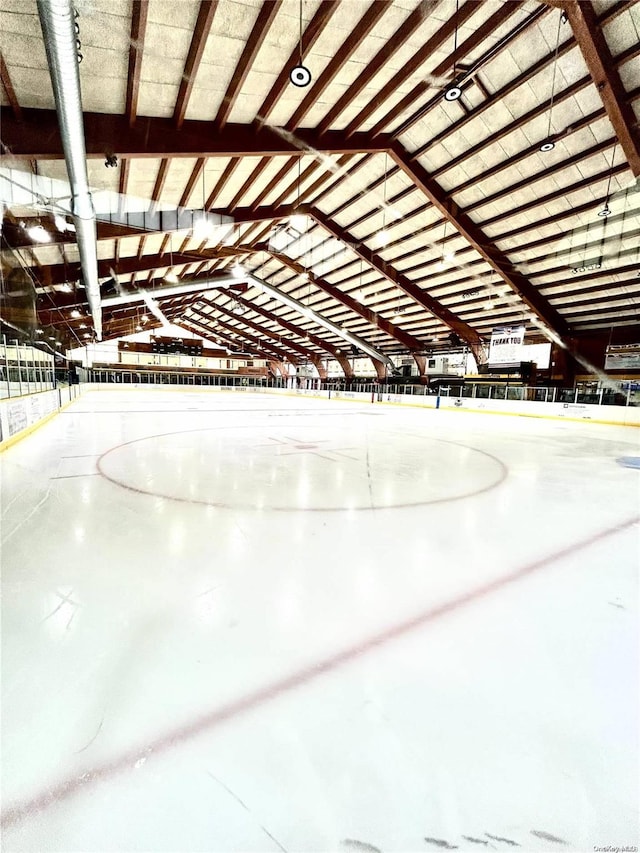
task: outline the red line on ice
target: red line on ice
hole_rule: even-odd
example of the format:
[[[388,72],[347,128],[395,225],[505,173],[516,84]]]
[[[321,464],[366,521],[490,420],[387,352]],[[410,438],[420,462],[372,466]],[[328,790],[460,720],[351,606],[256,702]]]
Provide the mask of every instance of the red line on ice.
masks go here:
[[[104,781],[133,767],[137,761],[152,754],[162,753],[212,729],[219,725],[312,681],[322,675],[331,672],[369,652],[512,584],[564,558],[569,557],[609,537],[640,523],[640,516],[636,516],[526,565],[507,576],[497,579],[419,614],[336,654],[312,664],[288,676],[203,715],[189,723],[177,728],[143,747],[131,750],[116,758],[51,786],[27,800],[9,807],[2,813],[1,826],[7,828],[17,824],[72,796],[86,784]]]

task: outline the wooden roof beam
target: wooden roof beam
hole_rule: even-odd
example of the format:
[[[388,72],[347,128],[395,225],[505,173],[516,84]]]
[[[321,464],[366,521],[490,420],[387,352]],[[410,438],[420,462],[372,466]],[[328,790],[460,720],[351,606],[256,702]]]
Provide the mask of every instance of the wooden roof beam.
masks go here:
[[[282,360],[286,360],[294,364],[298,364],[298,358],[290,353],[271,343],[255,337],[245,330],[232,325],[213,315],[204,313],[204,316],[211,321],[231,333],[237,335],[246,340],[251,344],[250,348],[255,346],[272,353]],[[202,312],[195,306],[190,309],[202,316]],[[218,305],[211,305],[211,307],[219,309]],[[228,316],[228,312],[221,311]],[[209,332],[215,334],[214,329]],[[310,355],[315,355],[315,353],[310,353]]]
[[[125,113],[129,126],[133,127],[136,122],[142,62],[148,11],[148,0],[133,0],[132,7],[132,17],[129,56]]]
[[[7,66],[1,52],[0,53],[0,78],[13,113],[16,120],[20,121],[22,117],[22,111],[13,86]]]
[[[598,24],[596,15],[591,2],[587,0],[571,0],[564,7],[577,42],[594,84],[599,93],[608,116],[634,177],[640,177],[640,138],[637,119],[627,100],[627,96],[618,73],[615,68],[614,61],[604,36]]]
[[[346,129],[347,134],[353,133],[390,97],[397,94],[400,86],[420,68],[459,26],[473,14],[479,8],[472,2],[466,2],[458,12],[457,16],[452,16],[436,31],[401,69],[395,73],[376,95],[377,96],[352,119]],[[438,73],[433,71],[434,76]],[[431,84],[427,83],[427,88]]]
[[[198,15],[183,72],[174,110],[173,117],[176,127],[182,127],[195,80],[217,8],[217,0],[201,0]]]
[[[470,54],[510,17],[517,12],[522,4],[523,0],[515,0],[498,9],[460,45],[437,66],[432,73],[435,77],[446,75],[463,59]],[[387,114],[380,119],[370,131],[373,134],[379,133],[399,116],[405,114],[410,104],[434,87],[429,80],[422,80],[415,85],[408,94],[399,100]],[[420,108],[422,113],[442,103],[443,93],[439,92]],[[525,22],[526,26],[519,24],[515,29],[518,34],[542,13],[537,9]],[[392,134],[397,138],[405,130],[404,123]],[[495,45],[486,53],[491,57],[498,51]],[[514,37],[510,32],[503,41],[508,45]],[[475,3],[471,2],[462,7],[462,13],[468,4],[474,12],[477,7]],[[473,65],[479,66],[488,61],[484,57]]]
[[[342,228],[315,207],[311,212],[314,219],[326,230],[336,238],[348,245],[351,250],[420,305],[440,320],[461,338],[471,349],[478,364],[485,363],[487,358],[483,340],[476,330],[463,321],[441,303],[394,268],[379,255],[375,253],[356,237]]]
[[[210,121],[185,120],[179,130],[171,118],[140,117],[131,128],[126,115],[84,112],[85,139],[88,159],[103,159],[107,150],[123,158],[192,158],[293,155],[300,157],[308,155],[310,148],[324,154],[371,153],[384,152],[392,140],[387,134],[373,138],[367,133],[358,133],[349,138],[341,131],[333,131],[320,135],[316,129],[300,129],[295,138],[266,126],[257,131],[254,125],[226,123],[224,129],[217,131]],[[13,159],[32,160],[60,160],[64,158],[56,110],[22,108],[22,122],[17,121],[10,107],[2,107],[0,113],[4,142]]]
[[[205,327],[190,319],[183,319],[179,317],[171,317],[171,312],[167,312],[167,316],[177,325],[182,327],[189,331],[197,331],[200,335],[204,334],[208,338],[214,337],[225,342],[227,346],[238,346],[237,342],[223,334],[219,330],[213,331]],[[242,355],[246,358],[253,356],[267,361],[274,360],[274,355],[252,347]],[[240,357],[240,354],[231,351],[227,353],[222,358]]]
[[[310,110],[316,105],[322,94],[335,78],[347,61],[372,31],[379,20],[393,3],[393,0],[376,0],[368,8],[345,41],[338,49],[317,80],[313,84],[310,89],[292,115],[286,126],[289,131],[295,130]]]
[[[424,351],[425,344],[417,338],[391,323],[377,313],[363,305],[331,283],[307,270],[298,262],[281,253],[270,251],[263,244],[261,248],[268,252],[276,260],[299,275],[307,274],[314,285],[326,293],[364,319],[369,323],[399,342],[410,351]]]
[[[394,160],[420,189],[453,227],[487,262],[511,288],[554,333],[561,338],[567,337],[568,329],[567,323],[528,280],[525,276],[516,271],[506,255],[495,246],[492,242],[464,211],[460,210],[447,194],[418,162],[411,161],[405,149],[398,143],[394,143],[390,153]]]
[[[338,100],[329,110],[318,126],[319,133],[325,133],[358,95],[373,79],[385,65],[388,61],[424,23],[429,15],[443,0],[421,0],[418,4],[392,36],[386,40],[381,48]]]
[[[303,33],[300,45],[296,45],[266,97],[258,110],[255,120],[259,127],[266,123],[268,117],[282,95],[290,84],[290,70],[301,62],[316,42],[329,22],[333,14],[339,6],[339,0],[322,0],[314,16]]]
[[[265,0],[261,8],[252,30],[246,42],[245,47],[232,76],[231,80],[214,121],[215,128],[219,131],[224,128],[232,111],[238,96],[272,24],[282,4],[282,0]]]
[[[314,344],[336,358],[341,354],[336,347],[314,334],[269,311],[263,307],[234,294],[234,299],[239,303],[279,325],[283,328],[304,339],[305,337]]]
[[[282,342],[282,335],[242,315],[238,315],[224,306],[222,306],[218,303],[210,303],[216,310],[230,317],[240,323],[245,325],[249,328],[274,340]],[[304,358],[311,358],[318,353],[286,337],[286,345],[295,351]],[[254,311],[252,303],[246,300],[242,300],[243,304],[248,306]],[[306,333],[297,331],[296,333],[303,337]],[[322,349],[326,349],[325,344],[318,344]],[[275,320],[278,324],[282,325],[279,320]],[[215,321],[219,321],[217,317]]]

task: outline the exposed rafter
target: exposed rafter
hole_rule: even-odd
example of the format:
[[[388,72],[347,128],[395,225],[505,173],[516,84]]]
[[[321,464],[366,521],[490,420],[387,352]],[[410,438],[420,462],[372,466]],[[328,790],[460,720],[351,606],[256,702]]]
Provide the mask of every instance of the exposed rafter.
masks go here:
[[[287,123],[287,129],[291,131],[297,129],[304,118],[308,113],[320,100],[326,89],[330,85],[353,54],[365,40],[385,13],[392,5],[392,0],[378,0],[372,3],[344,42],[337,50],[317,80],[310,89]]]
[[[231,80],[214,121],[215,128],[219,131],[225,127],[246,78],[254,62],[272,24],[281,6],[282,0],[265,0],[261,8],[253,28],[248,38],[241,56],[236,66]]]
[[[214,303],[206,300],[212,308],[254,331],[271,339],[282,343],[282,335],[267,327],[248,318],[243,314],[237,314],[226,305],[222,306],[217,302]],[[287,336],[286,341],[286,346],[293,350],[304,358],[309,359],[318,354]],[[253,309],[252,303],[243,300],[244,304]],[[198,310],[197,306],[193,309]]]
[[[394,143],[390,153],[397,163],[420,188],[446,219],[489,264],[535,313],[544,324],[561,337],[566,336],[568,329],[566,322],[548,303],[522,274],[516,271],[506,255],[500,251],[475,223],[449,198],[447,194],[417,161],[411,161],[407,153],[398,143]]]
[[[422,341],[390,322],[362,304],[333,284],[307,270],[298,262],[281,253],[269,249],[263,244],[260,248],[267,252],[275,259],[293,271],[301,275],[306,274],[315,285],[371,324],[399,342],[411,352],[423,350],[425,345]]]
[[[311,333],[300,327],[266,309],[262,306],[234,294],[233,299],[241,305],[261,315],[301,338],[306,338],[316,346],[324,350],[335,358],[338,358],[341,354],[336,347],[316,335]]]
[[[132,7],[132,16],[127,85],[125,114],[130,127],[136,123],[140,81],[148,11],[148,0],[133,0]]]
[[[314,130],[302,129],[294,137],[266,126],[258,130],[252,125],[226,123],[222,130],[216,131],[209,121],[185,120],[180,129],[176,128],[173,119],[150,117],[140,118],[133,127],[129,126],[126,116],[84,112],[84,119],[87,158],[103,158],[106,151],[112,151],[122,158],[152,158],[165,157],[182,158],[295,155],[304,156],[312,149],[324,154],[382,152],[389,146],[390,138],[382,135],[373,139],[367,134],[355,134],[348,139],[342,131],[333,131],[320,135]],[[58,160],[64,158],[55,110],[23,109],[23,121],[18,123],[10,107],[2,107],[0,115],[3,131],[3,141],[14,159]]]
[[[300,45],[296,45],[266,97],[257,112],[256,122],[258,126],[265,124],[269,115],[282,95],[290,84],[290,70],[309,52],[324,30],[339,5],[339,0],[322,0],[313,18],[303,33]]]
[[[276,345],[263,339],[257,338],[245,330],[237,327],[219,318],[200,312],[198,316],[206,318],[216,325],[221,327],[232,335],[235,335],[247,341],[250,345],[249,349],[256,347],[272,354],[282,360],[286,360],[293,364],[298,364],[298,357]],[[208,330],[210,334],[216,334],[215,330],[190,316],[186,318],[195,325]],[[286,346],[289,346],[289,340],[280,342]],[[190,309],[197,312],[196,308]]]
[[[479,27],[453,52],[434,69],[433,76],[440,77],[450,73],[462,59],[469,55],[499,26],[503,25],[508,18],[518,12],[523,0],[513,0],[497,9],[492,16]],[[400,116],[406,113],[408,107],[427,92],[432,87],[428,81],[421,80],[371,129],[371,133],[379,133]],[[441,102],[441,94],[437,93],[420,111],[421,115]],[[411,124],[404,122],[393,131],[396,138],[407,131],[415,121],[412,119]],[[473,2],[463,5],[463,11],[468,4],[474,12],[478,7]],[[538,16],[534,13],[531,17],[536,20]]]
[[[217,8],[217,0],[201,0],[198,15],[180,84],[173,115],[173,119],[177,127],[181,127],[184,121],[190,97],[208,37]]]
[[[2,53],[0,51],[0,79],[15,118],[20,121],[22,117],[22,111],[12,83],[11,78]]]
[[[390,38],[386,39],[382,47],[327,113],[318,126],[318,130],[322,133],[328,130],[336,120],[347,108],[364,88],[368,85],[379,72],[381,67],[399,50],[424,23],[428,17],[437,7],[442,0],[420,0],[417,6]]]
[[[344,230],[319,210],[313,208],[311,215],[322,227],[336,238],[349,246],[352,251],[416,302],[443,322],[469,346],[479,364],[486,362],[486,354],[483,340],[476,330],[463,321],[427,292],[415,284],[404,275],[398,272],[378,254],[374,252],[352,234]]]
[[[564,6],[575,37],[594,83],[599,93],[606,111],[632,172],[636,178],[640,177],[640,138],[638,132],[638,122],[633,111],[627,102],[627,97],[619,75],[615,68],[612,56],[603,34],[598,25],[596,14],[590,0],[568,0]]]

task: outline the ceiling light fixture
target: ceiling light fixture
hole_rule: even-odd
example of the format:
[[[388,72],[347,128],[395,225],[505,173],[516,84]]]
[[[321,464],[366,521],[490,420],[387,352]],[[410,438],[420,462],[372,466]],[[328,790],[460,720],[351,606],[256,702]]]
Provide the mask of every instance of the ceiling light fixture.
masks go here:
[[[456,5],[454,23],[454,36],[453,55],[454,59],[453,66],[453,83],[447,87],[444,93],[444,101],[451,102],[461,99],[462,91],[458,83],[456,69],[456,58],[458,30],[458,20],[459,0],[456,0]]]
[[[307,218],[305,214],[295,213],[289,217],[289,224],[297,231],[302,233],[306,228],[307,222]]]
[[[549,114],[547,133],[547,139],[539,146],[539,151],[543,153],[547,153],[555,148],[555,143],[551,136],[551,130],[552,112],[554,100],[554,94],[558,57],[560,38],[560,29],[562,21],[562,13],[558,20],[558,24],[556,44],[554,59]]]
[[[605,218],[611,214],[611,210],[609,206],[610,192],[611,183],[614,165],[617,142],[617,138],[614,143],[611,160],[610,172],[609,174],[606,195],[605,202],[603,208],[598,213],[598,217]]]
[[[445,89],[444,99],[449,102],[455,101],[460,99],[462,92],[461,88],[457,86],[452,86]]]
[[[171,284],[179,284],[179,279],[175,272],[171,268],[164,277],[164,281]]]
[[[26,231],[29,236],[34,242],[43,243],[51,242],[52,238],[50,233],[40,225],[27,227]]]
[[[299,64],[293,67],[289,74],[290,81],[297,87],[305,88],[312,82],[312,76],[310,71],[303,63],[303,45],[302,0],[300,0],[299,7]]]
[[[209,221],[206,212],[203,211],[199,217],[194,217],[192,230],[193,238],[200,240],[210,240],[215,232],[215,227],[213,223]]]

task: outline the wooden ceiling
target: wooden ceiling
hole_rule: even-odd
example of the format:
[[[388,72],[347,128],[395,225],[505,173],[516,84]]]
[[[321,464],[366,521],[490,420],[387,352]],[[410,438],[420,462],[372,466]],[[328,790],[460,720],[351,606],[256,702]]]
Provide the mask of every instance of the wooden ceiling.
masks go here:
[[[163,314],[199,335],[298,360],[339,353],[342,339],[255,286],[238,293],[209,283],[236,263],[388,354],[421,353],[448,342],[452,332],[481,357],[493,326],[523,322],[529,340],[564,339],[640,323],[640,132],[640,3],[623,0],[510,0],[200,0],[77,0],[88,170],[98,216],[99,275],[109,296],[114,271],[122,291],[162,288],[169,272],[183,282],[203,282],[201,291],[157,298]],[[38,319],[68,346],[84,343],[92,333],[73,234],[60,229],[66,171],[35,0],[0,0],[2,104],[3,269],[19,264],[29,270],[38,291]],[[216,212],[232,220],[232,225],[203,234],[142,215],[180,207]],[[105,338],[133,333],[146,309],[139,303],[104,309]],[[293,86],[288,74],[301,60],[313,77],[308,87]],[[48,233],[48,242],[35,242],[28,229],[38,223]],[[443,95],[455,82],[462,98],[449,101]],[[608,202],[610,216],[597,216]],[[539,151],[550,138],[553,149]],[[104,163],[117,156],[115,169]]]

